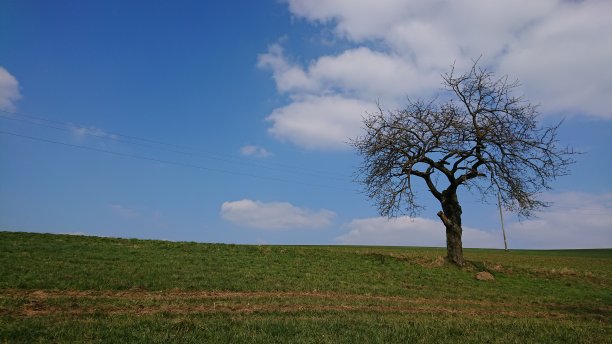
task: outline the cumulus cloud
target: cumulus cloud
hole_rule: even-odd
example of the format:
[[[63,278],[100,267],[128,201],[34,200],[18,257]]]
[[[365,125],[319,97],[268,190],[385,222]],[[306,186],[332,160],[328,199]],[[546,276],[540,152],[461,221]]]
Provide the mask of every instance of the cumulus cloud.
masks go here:
[[[327,227],[331,224],[332,220],[335,216],[334,212],[325,209],[314,211],[309,209],[297,207],[287,202],[264,202],[244,199],[238,201],[224,202],[221,207],[221,217],[226,220],[236,224],[259,229],[270,230],[297,229],[317,229]]]
[[[366,218],[353,220],[344,226],[350,231],[346,234],[335,239],[339,244],[352,245],[382,245],[407,246],[445,247],[446,242],[444,225],[439,221],[419,217],[415,218],[405,217],[390,218],[382,217]],[[463,241],[464,247],[499,247],[504,244],[501,236],[496,233],[492,233],[464,226]]]
[[[258,158],[264,158],[272,155],[269,151],[262,147],[254,145],[244,145],[240,150],[241,154],[245,156],[248,156]]]
[[[274,124],[268,130],[274,136],[282,140],[287,140],[303,147],[314,149],[333,149],[345,147],[349,139],[354,137],[360,132],[361,124],[359,114],[374,108],[372,104],[357,99],[347,98],[340,96],[312,96],[292,103],[286,106],[274,110],[266,119]],[[356,115],[359,119],[355,120]]]
[[[266,68],[271,70],[279,92],[300,91],[307,91],[317,89],[318,87],[311,78],[307,76],[301,66],[290,62],[285,56],[283,48],[278,44],[272,44],[269,48],[267,53],[258,55],[258,66],[261,68]]]
[[[403,105],[406,97],[430,97],[439,92],[441,74],[447,71],[452,62],[461,72],[482,54],[481,64],[488,66],[500,74],[520,79],[523,85],[521,90],[532,103],[541,103],[544,114],[583,115],[612,120],[612,69],[607,66],[612,59],[612,23],[606,14],[612,12],[612,2],[599,0],[589,1],[543,0],[539,1],[521,0],[509,2],[484,0],[450,1],[383,0],[374,2],[345,0],[288,0],[288,7],[292,15],[332,31],[348,48],[333,55],[322,55],[311,61],[292,61],[280,45],[272,45],[267,52],[259,56],[259,66],[271,70],[279,92],[288,95],[292,102],[288,107],[309,97],[342,97],[366,103],[380,99],[390,107]],[[310,148],[341,148],[334,143],[330,146],[312,143],[319,137],[307,135],[308,140],[292,141],[299,145]],[[338,116],[333,110],[320,114],[318,125],[323,129],[327,122],[335,122]],[[350,121],[359,123],[367,108],[362,108],[354,113]],[[277,111],[273,123],[285,114]],[[305,126],[304,131],[312,131],[312,126]],[[300,125],[292,131],[301,131]]]
[[[536,218],[529,220],[510,224],[507,229],[510,244],[518,247],[527,248],[612,248],[612,194],[606,194],[598,195],[576,192],[544,195],[546,200],[554,202],[550,209],[537,214]]]
[[[266,119],[274,124],[268,131],[276,137],[310,149],[344,149],[349,138],[353,138],[360,132],[362,116],[376,109],[376,100],[387,99],[392,104],[407,94],[419,93],[426,82],[430,88],[435,88],[439,83],[439,75],[421,75],[421,84],[404,82],[418,77],[419,73],[408,63],[397,56],[390,56],[364,47],[348,50],[336,56],[324,56],[315,61],[307,68],[290,63],[278,45],[273,45],[266,54],[259,55],[259,66],[271,69],[279,92],[290,95],[292,102],[288,105],[274,110]]]
[[[584,193],[545,194],[544,199],[555,203],[550,209],[538,213],[536,218],[527,221],[507,223],[506,228],[510,248],[539,249],[557,249],[598,248],[612,247],[612,194],[597,195]],[[355,219],[344,226],[349,232],[335,240],[340,244],[361,245],[438,246],[445,247],[445,233],[443,224],[438,220],[419,218],[400,217],[391,219],[376,216],[375,218]],[[499,230],[484,230],[464,225],[463,242],[465,247],[478,247],[503,248],[503,239]]]
[[[402,17],[410,15],[410,2],[402,0],[380,0],[375,3],[367,1],[335,0],[316,0],[312,1],[306,0],[288,0],[289,8],[292,14],[314,21],[321,23],[332,23],[338,35],[352,40],[359,41],[378,37],[380,33],[386,32],[395,22],[400,21]]]
[[[259,55],[259,66],[271,69],[279,92],[291,94],[295,98],[301,98],[306,94],[326,95],[333,94],[343,94],[373,101],[384,96],[394,99],[419,92],[424,89],[436,88],[440,83],[439,73],[433,73],[426,76],[411,63],[401,56],[378,52],[366,47],[360,47],[346,50],[338,55],[320,57],[306,68],[289,62],[281,47],[276,44],[270,47],[268,53]],[[406,82],[419,78],[419,82]],[[360,118],[359,113],[355,117]]]
[[[21,98],[21,95],[19,89],[19,84],[16,78],[12,75],[4,68],[0,66],[0,109],[5,110],[11,111],[15,110],[15,102]]]
[[[505,73],[518,76],[523,84],[523,90],[529,97],[541,102],[545,111],[564,113],[572,115],[590,115],[612,120],[612,68],[607,67],[612,57],[612,22],[604,14],[612,11],[612,1],[584,1],[562,6],[555,10],[554,15],[546,16],[526,34],[520,35],[515,41],[508,45],[508,52],[499,58],[499,68]]]

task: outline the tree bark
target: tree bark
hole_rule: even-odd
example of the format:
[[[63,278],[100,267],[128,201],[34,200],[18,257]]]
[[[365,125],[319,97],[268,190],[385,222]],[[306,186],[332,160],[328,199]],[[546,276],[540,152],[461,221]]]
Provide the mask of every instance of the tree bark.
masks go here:
[[[443,211],[438,212],[438,215],[444,224],[446,229],[447,256],[446,259],[453,264],[460,266],[465,266],[465,261],[463,256],[462,241],[462,231],[461,218],[462,210],[455,190],[447,190],[442,193],[441,203]]]

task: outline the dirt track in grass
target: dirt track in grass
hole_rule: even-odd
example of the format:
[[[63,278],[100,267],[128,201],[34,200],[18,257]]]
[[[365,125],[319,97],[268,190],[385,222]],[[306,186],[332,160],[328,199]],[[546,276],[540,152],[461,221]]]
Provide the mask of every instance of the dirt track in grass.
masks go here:
[[[141,290],[109,291],[47,290],[30,290],[11,289],[0,291],[0,315],[23,317],[100,315],[146,315],[162,313],[166,314],[255,313],[276,313],[280,314],[301,313],[350,312],[459,315],[482,317],[498,316],[520,318],[550,318],[563,319],[580,317],[597,320],[609,324],[612,317],[612,307],[606,306],[597,307],[589,306],[568,308],[566,305],[515,303],[457,299],[413,298],[390,296],[312,292],[261,292],[197,291],[172,290],[160,292]]]

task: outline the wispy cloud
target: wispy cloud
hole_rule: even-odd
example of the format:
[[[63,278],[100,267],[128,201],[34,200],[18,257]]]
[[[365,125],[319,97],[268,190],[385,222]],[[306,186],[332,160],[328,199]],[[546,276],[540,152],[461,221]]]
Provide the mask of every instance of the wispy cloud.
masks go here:
[[[447,71],[454,61],[458,70],[469,66],[472,60],[482,55],[481,64],[492,67],[500,76],[506,74],[522,81],[522,90],[530,101],[542,104],[541,110],[546,114],[572,114],[612,119],[612,69],[608,66],[612,56],[612,23],[606,14],[612,12],[612,1],[521,0],[510,2],[482,0],[465,2],[448,0],[427,2],[413,0],[395,1],[360,2],[341,0],[287,0],[289,11],[295,16],[319,26],[325,32],[332,31],[336,39],[348,48],[332,55],[321,55],[310,61],[293,60],[280,44],[274,44],[258,58],[258,66],[271,71],[279,93],[289,96],[290,104],[274,110],[268,119],[272,124],[270,131],[278,138],[311,149],[342,148],[347,135],[354,135],[352,129],[330,133],[327,128],[358,128],[362,117],[378,99],[391,108],[403,105],[406,97],[430,97],[440,91],[440,74]],[[329,107],[330,99],[345,106]],[[347,104],[351,104],[351,115],[347,114]],[[328,135],[337,135],[331,140]]]
[[[268,157],[272,155],[269,151],[262,147],[254,145],[245,145],[240,149],[241,155],[246,156],[258,158],[263,158]]]
[[[72,134],[76,139],[81,140],[88,136],[100,138],[106,139],[104,138],[115,140],[118,138],[117,135],[109,133],[102,129],[94,126],[81,126],[71,125],[69,128]]]
[[[287,202],[264,202],[244,199],[238,201],[224,202],[221,207],[221,217],[226,220],[236,224],[259,229],[268,230],[299,229],[316,229],[328,227],[335,216],[334,212],[324,209],[316,211],[304,208],[297,207]]]
[[[123,218],[133,219],[141,216],[141,213],[137,210],[132,208],[117,204],[112,204],[108,206],[112,212]]]
[[[22,97],[20,91],[19,83],[16,78],[12,75],[4,68],[0,65],[0,109],[5,110],[12,111],[16,109],[15,103]]]

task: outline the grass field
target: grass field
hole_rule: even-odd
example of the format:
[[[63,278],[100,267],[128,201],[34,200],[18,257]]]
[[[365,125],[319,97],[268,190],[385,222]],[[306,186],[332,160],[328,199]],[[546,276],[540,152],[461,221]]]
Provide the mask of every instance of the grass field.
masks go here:
[[[433,248],[316,246],[259,246],[183,243],[24,233],[0,232],[0,342],[15,343],[84,342],[119,343],[211,343],[509,343],[612,343],[612,249],[541,251],[466,250],[465,255],[471,267],[462,270],[443,263],[444,249]],[[477,281],[473,276],[480,271],[490,271],[496,278],[492,281]]]

